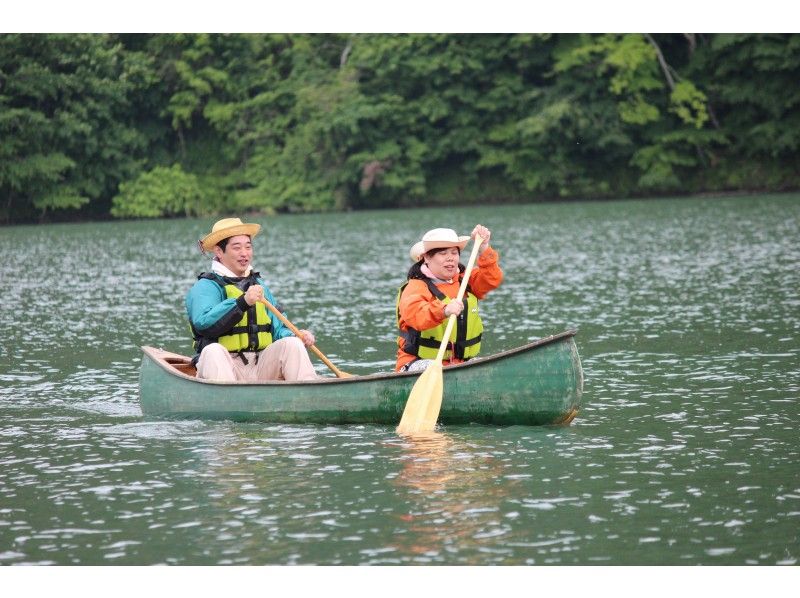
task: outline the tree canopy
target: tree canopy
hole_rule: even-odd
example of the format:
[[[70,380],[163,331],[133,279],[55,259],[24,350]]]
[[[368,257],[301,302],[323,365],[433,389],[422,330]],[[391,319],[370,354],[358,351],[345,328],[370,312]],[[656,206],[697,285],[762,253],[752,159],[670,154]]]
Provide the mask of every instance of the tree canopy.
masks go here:
[[[536,201],[750,190],[783,190],[800,188],[800,86],[800,34],[610,34],[0,34],[0,223],[49,219],[178,216],[228,212],[317,211],[488,201]]]

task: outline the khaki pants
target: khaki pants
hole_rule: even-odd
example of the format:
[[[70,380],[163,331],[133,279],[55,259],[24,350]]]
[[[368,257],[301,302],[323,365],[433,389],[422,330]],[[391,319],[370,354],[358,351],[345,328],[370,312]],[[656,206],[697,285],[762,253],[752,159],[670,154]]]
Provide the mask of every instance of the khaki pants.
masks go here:
[[[206,346],[201,353],[197,365],[197,377],[217,381],[257,381],[280,380],[294,381],[301,380],[312,380],[318,378],[302,341],[295,337],[287,337],[274,342],[261,352],[243,352],[249,363],[247,365],[236,353],[231,353],[219,343],[213,343]]]

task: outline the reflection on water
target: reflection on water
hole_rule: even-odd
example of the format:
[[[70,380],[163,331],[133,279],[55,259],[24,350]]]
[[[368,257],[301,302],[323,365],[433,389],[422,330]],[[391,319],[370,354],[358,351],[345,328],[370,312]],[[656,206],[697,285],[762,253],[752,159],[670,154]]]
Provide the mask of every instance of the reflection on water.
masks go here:
[[[419,491],[422,495],[430,495],[443,493],[447,487],[457,476],[453,454],[454,442],[449,435],[435,431],[420,433],[406,439],[402,445],[403,451],[403,467],[396,480],[397,485]]]
[[[146,343],[184,354],[190,351],[181,298],[205,264],[191,241],[211,225],[208,221],[125,222],[0,229],[1,264],[0,357],[0,564],[797,564],[800,544],[800,446],[797,442],[800,344],[800,203],[797,196],[508,206],[261,218],[267,234],[256,240],[256,264],[295,323],[316,331],[319,346],[341,369],[358,373],[391,369],[394,361],[394,300],[412,240],[436,224],[467,231],[478,221],[490,226],[506,276],[504,284],[484,302],[485,350],[492,353],[574,326],[586,376],[585,405],[571,426],[525,427],[447,426],[421,440],[399,438],[391,426],[286,426],[203,421],[147,421],[138,407],[139,346]]]
[[[458,443],[446,433],[433,432],[403,441],[402,448],[402,468],[394,482],[399,488],[408,489],[411,499],[409,512],[398,515],[403,524],[403,532],[396,536],[396,551],[411,558],[414,563],[448,562],[447,553],[456,547],[461,554],[455,561],[459,564],[481,564],[483,560],[471,554],[485,544],[494,544],[493,538],[506,532],[500,519],[500,503],[509,490],[508,486],[502,483],[501,467],[491,455],[484,455]]]

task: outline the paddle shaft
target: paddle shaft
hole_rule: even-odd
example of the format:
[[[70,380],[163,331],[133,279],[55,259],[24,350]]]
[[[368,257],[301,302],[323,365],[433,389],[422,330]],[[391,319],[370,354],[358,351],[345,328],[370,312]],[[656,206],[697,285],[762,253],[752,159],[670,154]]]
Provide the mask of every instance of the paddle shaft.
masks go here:
[[[463,299],[472,269],[477,258],[481,242],[477,235],[469,258],[468,263],[465,269],[463,278],[456,297],[459,301]],[[452,329],[456,322],[457,316],[454,314],[450,314],[443,339],[435,359],[441,363],[452,332]]]
[[[280,319],[282,323],[288,327],[295,335],[302,340],[302,335],[299,329],[293,324],[274,306],[265,298],[262,298],[258,300],[265,305],[268,309]],[[345,373],[340,370],[313,344],[309,347],[336,375],[337,377],[342,378],[352,377],[352,375]]]

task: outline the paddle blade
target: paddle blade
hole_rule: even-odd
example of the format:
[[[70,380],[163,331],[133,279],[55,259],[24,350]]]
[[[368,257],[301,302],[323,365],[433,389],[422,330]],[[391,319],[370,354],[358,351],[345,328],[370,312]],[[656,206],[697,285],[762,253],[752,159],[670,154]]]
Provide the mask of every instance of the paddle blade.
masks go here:
[[[434,360],[420,376],[412,388],[400,422],[396,430],[398,434],[410,435],[433,431],[440,411],[443,393],[443,380],[442,363]]]

